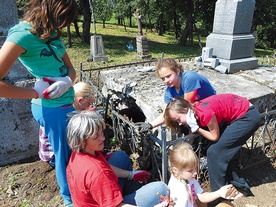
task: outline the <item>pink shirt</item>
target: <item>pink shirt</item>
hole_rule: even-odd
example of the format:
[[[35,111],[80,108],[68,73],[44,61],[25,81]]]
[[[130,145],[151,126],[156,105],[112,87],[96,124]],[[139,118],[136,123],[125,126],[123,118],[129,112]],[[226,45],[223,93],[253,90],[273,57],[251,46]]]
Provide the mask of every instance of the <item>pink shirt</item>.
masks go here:
[[[198,117],[201,126],[207,126],[210,121],[211,118],[215,115],[218,122],[218,123],[222,123],[225,122],[229,124],[233,121],[243,116],[248,110],[250,106],[250,102],[244,97],[239,96],[234,94],[217,94],[204,99],[194,106],[194,108]]]

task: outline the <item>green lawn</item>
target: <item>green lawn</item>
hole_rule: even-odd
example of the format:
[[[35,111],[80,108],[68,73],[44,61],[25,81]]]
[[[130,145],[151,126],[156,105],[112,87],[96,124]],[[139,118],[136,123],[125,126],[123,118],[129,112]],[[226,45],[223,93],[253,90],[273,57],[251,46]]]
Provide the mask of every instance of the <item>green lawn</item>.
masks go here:
[[[129,51],[126,45],[130,43],[136,48],[136,43],[137,27],[126,27],[126,31],[123,26],[118,26],[114,24],[106,24],[105,28],[102,27],[102,24],[97,23],[96,28],[97,35],[101,35],[103,40],[105,53],[108,58],[108,63],[94,62],[86,62],[89,58],[90,52],[90,45],[85,43],[79,38],[76,37],[74,27],[71,27],[72,39],[73,47],[66,49],[73,63],[76,70],[78,70],[81,62],[85,64],[85,67],[100,67],[110,65],[115,65],[127,63],[134,62],[138,61],[139,59],[136,54],[136,51]],[[152,56],[152,58],[161,58],[163,52],[165,57],[171,57],[173,58],[187,56],[201,56],[201,49],[197,41],[197,37],[194,37],[194,42],[193,47],[187,47],[179,46],[175,40],[173,32],[167,33],[163,36],[159,36],[156,31],[152,31],[143,29],[143,33],[147,38],[149,46],[149,52]],[[260,57],[260,61],[262,61],[262,63],[267,62],[267,56],[273,64],[275,62],[272,58],[273,54],[273,50],[255,49],[255,56]],[[67,43],[68,39],[66,36],[66,32],[64,32],[64,42]],[[201,37],[201,41],[204,46],[205,44],[205,37]],[[93,24],[91,24],[91,37],[94,31]]]

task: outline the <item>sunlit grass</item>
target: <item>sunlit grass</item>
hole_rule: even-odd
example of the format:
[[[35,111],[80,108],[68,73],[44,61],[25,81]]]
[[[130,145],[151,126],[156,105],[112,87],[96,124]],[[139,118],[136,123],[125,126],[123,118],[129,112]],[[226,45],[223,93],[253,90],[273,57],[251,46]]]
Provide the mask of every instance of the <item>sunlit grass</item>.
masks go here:
[[[72,40],[72,47],[67,49],[67,51],[76,70],[80,69],[80,63],[85,63],[89,67],[100,67],[110,65],[116,65],[139,61],[140,59],[137,55],[137,50],[129,51],[126,45],[131,43],[136,50],[136,38],[138,29],[134,21],[134,26],[130,27],[119,26],[108,22],[104,29],[101,23],[96,23],[96,31],[97,35],[101,35],[103,40],[105,54],[109,61],[104,63],[100,62],[87,62],[90,58],[90,45],[82,41],[81,38],[76,37],[75,28],[71,26]],[[175,57],[194,56],[201,56],[201,48],[199,45],[197,37],[194,35],[194,42],[192,47],[188,47],[180,46],[176,40],[175,40],[173,32],[168,32],[161,36],[155,30],[143,29],[143,34],[147,37],[149,49],[149,52],[153,59],[157,59],[162,57],[162,53],[166,57],[177,58]],[[272,58],[273,54],[273,50],[265,50],[256,48],[254,56],[264,59],[268,56]],[[200,40],[203,47],[205,47],[206,37],[200,37]],[[93,24],[91,24],[91,36],[93,35],[94,29]],[[64,31],[64,42],[67,43],[68,39]],[[79,28],[81,31],[81,25],[79,22]]]

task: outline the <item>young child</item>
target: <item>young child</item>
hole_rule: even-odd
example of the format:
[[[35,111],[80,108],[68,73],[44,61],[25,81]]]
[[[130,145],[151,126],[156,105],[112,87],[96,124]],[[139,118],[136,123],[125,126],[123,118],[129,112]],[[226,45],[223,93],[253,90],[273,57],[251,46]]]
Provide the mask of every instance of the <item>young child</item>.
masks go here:
[[[197,206],[198,201],[201,203],[208,203],[215,200],[219,198],[231,199],[235,199],[242,196],[232,185],[226,185],[222,187],[216,191],[212,192],[204,192],[197,180],[196,181],[198,166],[198,158],[193,150],[192,146],[187,143],[181,143],[174,146],[172,150],[170,150],[169,157],[169,162],[171,173],[171,177],[169,181],[168,186],[170,190],[170,195],[175,203],[175,207],[193,207]]]
[[[94,101],[95,100],[94,95],[94,91],[92,87],[92,86],[85,82],[79,82],[73,85],[75,94],[74,97],[74,101],[73,105],[76,110],[80,112],[81,111],[86,109],[91,110],[95,110],[95,106],[92,107],[91,105]],[[39,151],[38,153],[41,160],[48,162],[53,168],[55,165],[55,159],[53,149],[51,145],[47,136],[45,135],[44,131],[44,127],[40,126],[39,133]]]
[[[203,99],[212,95],[216,94],[216,92],[206,77],[194,71],[190,71],[184,72],[183,67],[180,63],[178,63],[173,59],[167,58],[169,59],[162,59],[157,62],[156,67],[156,73],[161,79],[167,87],[164,96],[165,108],[172,98],[177,97],[181,97],[192,103]],[[164,123],[164,118],[162,113],[157,118],[148,123],[144,123],[140,126],[141,132],[145,132]]]
[[[176,98],[172,99],[165,110],[165,122],[168,127],[173,130],[178,130],[177,125],[188,125],[193,133],[197,132],[212,142],[207,151],[207,163],[211,189],[212,191],[216,191],[226,184],[231,183],[241,191],[245,196],[250,194],[250,188],[243,178],[239,178],[237,174],[230,168],[229,163],[240,149],[259,127],[260,126],[261,118],[260,114],[256,108],[249,102],[247,98],[239,96],[235,94],[217,94],[204,99],[198,102],[193,105],[189,102],[181,98]],[[226,127],[222,132],[220,127],[223,123]]]
[[[138,206],[151,207],[160,202],[160,198],[157,194],[158,192],[163,195],[167,195],[167,185],[162,182],[152,182],[142,187],[135,191],[129,192],[124,195],[118,181],[119,173],[121,178],[139,180],[144,180],[143,176],[149,176],[137,171],[132,171],[121,169],[114,170],[110,166],[101,152],[104,148],[104,142],[105,138],[103,132],[105,125],[103,118],[96,111],[83,111],[74,115],[73,115],[69,122],[67,129],[68,144],[72,149],[72,153],[67,166],[67,174],[68,182],[74,205],[79,207],[100,206]]]

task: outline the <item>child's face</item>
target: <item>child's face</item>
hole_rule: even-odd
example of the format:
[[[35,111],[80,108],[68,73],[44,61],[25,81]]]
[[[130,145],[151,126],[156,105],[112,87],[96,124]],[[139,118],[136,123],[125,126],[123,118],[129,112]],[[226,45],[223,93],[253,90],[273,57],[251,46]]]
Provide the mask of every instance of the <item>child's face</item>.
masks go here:
[[[195,167],[196,168],[188,169],[183,169],[179,172],[181,177],[186,180],[191,180],[196,179],[197,175],[197,168]]]
[[[94,96],[91,95],[91,96],[83,98],[84,97],[76,97],[75,100],[76,100],[75,102],[76,108],[78,108],[80,110],[84,110],[89,108],[94,101]]]
[[[161,67],[163,68],[160,68],[158,72],[159,76],[166,86],[171,87],[172,87],[176,86],[179,82],[180,78],[179,77],[179,72],[176,73],[175,71],[170,69],[171,68],[165,67]]]
[[[104,149],[104,141],[105,139],[103,131],[99,131],[97,135],[89,137],[86,141],[84,149],[84,151],[89,152],[93,154],[95,154],[95,151],[100,151]]]
[[[186,120],[187,114],[179,113],[172,110],[170,110],[169,113],[172,121],[176,122],[180,125],[188,124],[187,123],[187,118]]]

